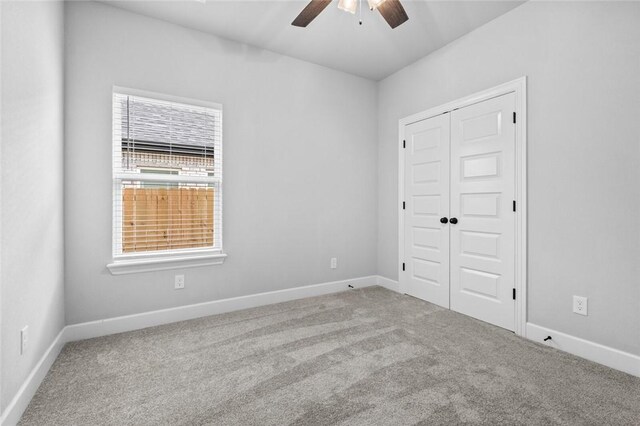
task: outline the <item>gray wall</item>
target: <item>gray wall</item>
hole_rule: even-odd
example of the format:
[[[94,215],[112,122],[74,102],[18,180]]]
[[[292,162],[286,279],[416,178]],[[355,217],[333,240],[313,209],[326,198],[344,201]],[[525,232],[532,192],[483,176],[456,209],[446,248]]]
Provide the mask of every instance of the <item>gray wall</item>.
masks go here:
[[[398,234],[397,230],[398,174],[398,119],[522,76],[528,75],[529,255],[529,322],[640,355],[640,218],[640,36],[640,4],[605,2],[528,2],[382,81],[379,86],[379,199],[378,272],[387,278],[397,279]],[[572,314],[572,294],[589,297],[589,317]]]
[[[2,336],[1,384],[2,396],[0,405],[3,411],[64,325],[63,238],[63,3],[0,2],[1,14],[1,72],[2,80],[0,181],[2,197],[1,220],[2,236],[0,258]],[[25,325],[29,326],[29,347],[24,355],[20,355],[20,331]]]
[[[376,84],[371,81],[103,5],[83,2],[68,2],[66,9],[66,174],[65,178],[66,262],[66,319],[69,324],[201,302],[374,274],[376,270],[377,179]],[[224,244],[228,257],[224,265],[112,277],[105,266],[111,259],[112,184],[111,179],[111,98],[113,85],[217,102],[224,105]],[[186,289],[177,291],[172,288],[175,273],[185,273]],[[329,269],[330,257],[338,257],[338,269]]]

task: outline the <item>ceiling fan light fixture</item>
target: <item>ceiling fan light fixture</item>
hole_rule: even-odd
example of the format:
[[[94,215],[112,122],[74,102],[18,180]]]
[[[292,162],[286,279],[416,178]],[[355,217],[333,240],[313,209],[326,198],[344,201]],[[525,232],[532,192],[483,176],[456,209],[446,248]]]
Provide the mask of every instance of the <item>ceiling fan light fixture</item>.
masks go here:
[[[367,0],[370,10],[372,10],[377,9],[380,5],[386,1],[387,0]]]
[[[339,0],[338,7],[339,9],[350,13],[355,14],[357,7],[357,1],[359,0]]]
[[[406,22],[409,18],[401,3],[401,0],[367,0],[369,6],[373,9],[377,9],[389,26],[393,29]],[[311,0],[292,22],[291,25],[298,27],[305,27],[315,19],[333,0]],[[355,14],[359,6],[360,9],[360,23],[362,26],[362,4],[363,0],[339,0],[338,9]]]

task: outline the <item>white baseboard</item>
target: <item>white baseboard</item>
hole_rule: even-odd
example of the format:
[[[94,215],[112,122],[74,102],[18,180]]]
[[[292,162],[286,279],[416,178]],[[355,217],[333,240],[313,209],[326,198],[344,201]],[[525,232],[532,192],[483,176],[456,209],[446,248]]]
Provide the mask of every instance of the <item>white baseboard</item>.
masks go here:
[[[266,305],[349,290],[349,285],[358,288],[377,285],[377,275],[305,286],[207,302],[147,312],[66,326],[65,334],[66,341],[69,342],[145,328],[165,324]]]
[[[572,354],[604,365],[627,373],[632,375],[640,377],[640,356],[635,355],[593,342],[543,327],[530,323],[526,323],[526,338]],[[543,339],[550,335],[552,339],[545,342]]]
[[[399,286],[399,282],[382,276],[377,276],[376,279],[377,285],[381,286],[389,290],[400,293]]]
[[[16,425],[51,367],[65,344],[65,328],[63,328],[56,337],[29,375],[2,414],[0,421],[0,425],[7,426],[12,426]]]

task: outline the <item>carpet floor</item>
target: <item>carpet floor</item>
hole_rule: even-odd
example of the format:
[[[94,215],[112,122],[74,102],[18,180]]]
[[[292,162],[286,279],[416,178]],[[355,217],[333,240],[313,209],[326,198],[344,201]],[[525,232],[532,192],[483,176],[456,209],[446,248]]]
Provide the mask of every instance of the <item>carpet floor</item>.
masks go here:
[[[505,424],[640,425],[640,379],[515,336],[504,330],[411,297],[399,295],[378,286],[294,301],[66,344],[24,414],[20,425],[371,425]]]

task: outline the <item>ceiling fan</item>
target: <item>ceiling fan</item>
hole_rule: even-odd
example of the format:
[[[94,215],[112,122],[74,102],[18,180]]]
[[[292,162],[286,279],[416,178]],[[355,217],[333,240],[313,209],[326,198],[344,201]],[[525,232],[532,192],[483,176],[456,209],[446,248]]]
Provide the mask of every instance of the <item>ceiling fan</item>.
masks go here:
[[[367,0],[370,10],[377,9],[392,29],[407,21],[409,18],[399,0]],[[329,4],[333,0],[311,0],[309,4],[304,8],[291,24],[298,27],[305,27],[317,17]],[[338,8],[345,11],[355,14],[358,4],[361,0],[339,0]]]

